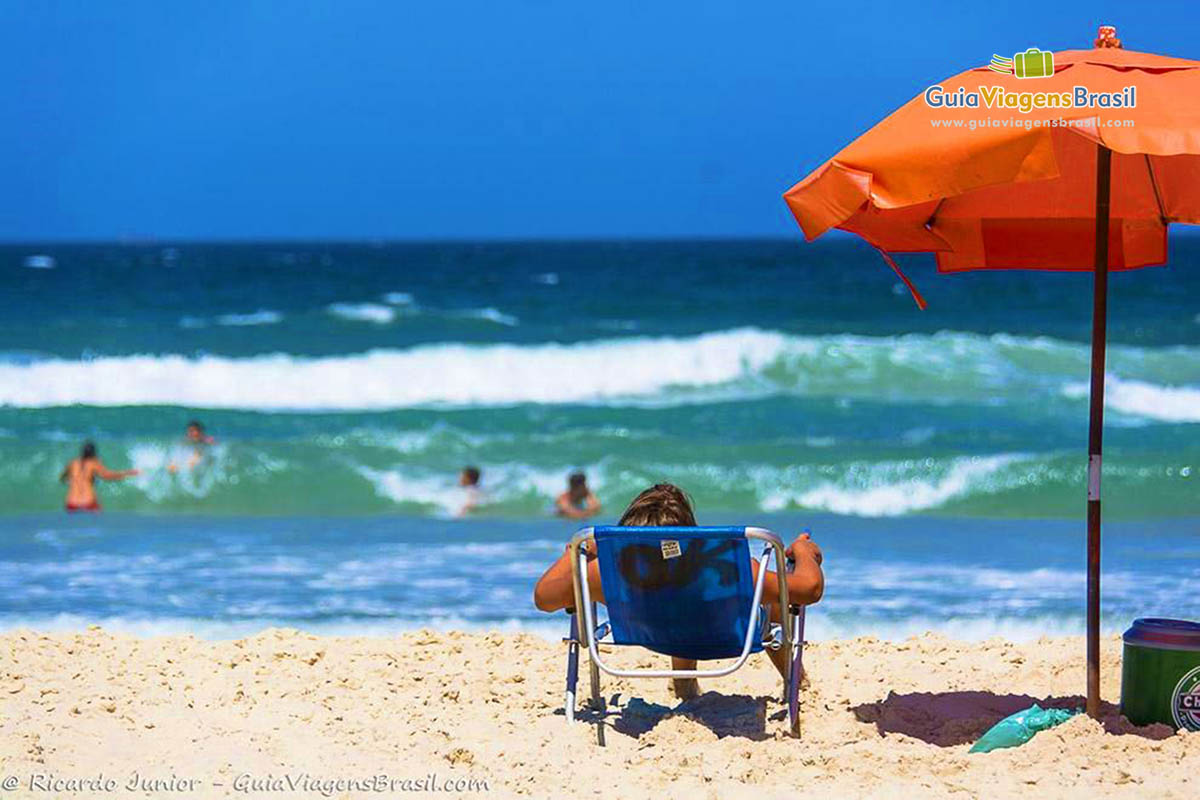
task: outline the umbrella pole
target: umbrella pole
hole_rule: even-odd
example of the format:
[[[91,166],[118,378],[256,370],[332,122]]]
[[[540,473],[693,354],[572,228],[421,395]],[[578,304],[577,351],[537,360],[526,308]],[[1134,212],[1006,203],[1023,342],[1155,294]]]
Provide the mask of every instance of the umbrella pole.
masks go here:
[[[1111,174],[1111,150],[1099,144],[1097,163],[1093,316],[1091,362],[1088,480],[1087,525],[1087,694],[1086,710],[1089,716],[1098,719],[1100,708],[1100,600],[1101,478],[1106,346],[1107,298]]]

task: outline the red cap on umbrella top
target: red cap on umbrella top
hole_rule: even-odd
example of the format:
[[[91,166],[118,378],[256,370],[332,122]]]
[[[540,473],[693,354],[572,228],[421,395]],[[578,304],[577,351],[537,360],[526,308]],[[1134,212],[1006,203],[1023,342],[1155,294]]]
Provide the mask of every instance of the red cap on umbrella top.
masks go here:
[[[1097,37],[1094,41],[1094,48],[1109,48],[1124,49],[1121,40],[1116,37],[1116,26],[1103,25],[1098,27],[1098,33]]]

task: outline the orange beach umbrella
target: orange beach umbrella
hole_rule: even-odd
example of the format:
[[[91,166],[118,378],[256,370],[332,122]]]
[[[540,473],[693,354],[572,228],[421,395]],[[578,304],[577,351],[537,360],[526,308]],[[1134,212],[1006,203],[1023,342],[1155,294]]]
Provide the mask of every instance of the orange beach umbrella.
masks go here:
[[[940,272],[991,269],[1091,270],[1094,276],[1088,479],[1087,710],[1095,717],[1099,708],[1099,599],[1100,491],[1108,272],[1162,264],[1167,260],[1167,228],[1171,222],[1200,224],[1200,62],[1124,50],[1112,27],[1102,27],[1093,49],[1046,53],[1034,49],[966,71],[927,89],[872,128],[785,193],[785,199],[809,241],[834,228],[856,233],[877,248],[924,308],[924,300],[891,258],[888,252],[933,252]]]

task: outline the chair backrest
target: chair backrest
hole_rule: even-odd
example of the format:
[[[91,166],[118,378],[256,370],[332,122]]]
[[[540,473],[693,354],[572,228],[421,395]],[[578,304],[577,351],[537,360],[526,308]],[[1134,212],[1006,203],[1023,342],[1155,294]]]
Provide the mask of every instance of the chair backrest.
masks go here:
[[[749,544],[743,527],[595,527],[594,536],[605,599],[615,644],[639,645],[659,653],[700,660],[736,657],[742,652],[750,623],[754,591]],[[753,651],[761,650],[761,636],[754,636]]]

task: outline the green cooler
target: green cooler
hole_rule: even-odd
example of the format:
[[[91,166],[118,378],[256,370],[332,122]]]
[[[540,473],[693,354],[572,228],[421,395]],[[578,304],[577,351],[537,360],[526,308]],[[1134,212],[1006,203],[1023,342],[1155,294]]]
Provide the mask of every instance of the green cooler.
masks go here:
[[[1159,618],[1140,618],[1125,632],[1121,692],[1121,713],[1137,726],[1162,722],[1176,729],[1200,730],[1200,622]]]

